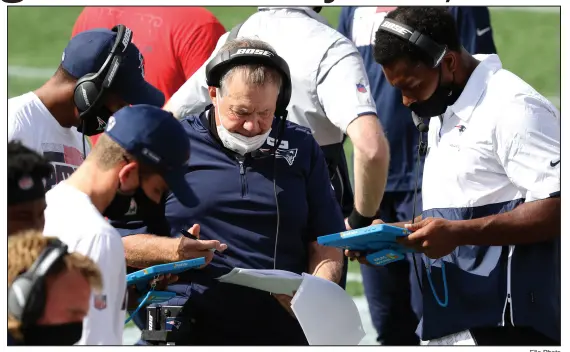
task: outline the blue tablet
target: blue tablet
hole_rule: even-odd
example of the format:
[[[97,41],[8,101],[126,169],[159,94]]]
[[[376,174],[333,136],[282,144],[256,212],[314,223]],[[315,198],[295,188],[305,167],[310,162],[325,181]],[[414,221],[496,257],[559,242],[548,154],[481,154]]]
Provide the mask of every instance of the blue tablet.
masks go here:
[[[158,265],[143,269],[127,275],[127,285],[132,285],[136,284],[145,283],[153,279],[156,275],[177,274],[186,271],[190,269],[197,268],[207,263],[204,256],[200,258],[192,259]]]
[[[400,252],[412,252],[413,250],[399,244],[396,240],[399,237],[406,237],[409,233],[407,229],[385,224],[378,224],[355,230],[345,231],[333,234],[322,236],[317,238],[317,242],[322,245],[351,250],[366,252],[376,252],[381,250],[388,249]]]
[[[144,305],[147,305],[157,303],[161,303],[167,301],[176,296],[176,293],[168,291],[152,291]],[[138,301],[139,305],[144,299],[146,294],[144,294],[139,297]]]

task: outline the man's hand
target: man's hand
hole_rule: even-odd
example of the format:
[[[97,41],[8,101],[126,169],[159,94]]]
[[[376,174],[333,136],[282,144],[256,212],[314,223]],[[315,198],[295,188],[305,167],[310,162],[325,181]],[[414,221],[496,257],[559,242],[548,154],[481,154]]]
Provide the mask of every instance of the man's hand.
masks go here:
[[[288,295],[282,294],[272,294],[282,306],[286,311],[294,317],[295,317],[294,313],[292,310],[291,305],[291,301],[293,297]],[[293,291],[293,295],[297,294]]]
[[[349,259],[351,261],[357,260],[360,264],[366,264],[364,265],[374,266],[368,262],[366,258],[366,253],[361,253],[357,251],[355,251],[345,250],[344,253]],[[373,221],[371,226],[379,224],[384,224],[383,220],[377,219]],[[349,227],[348,222],[346,218],[345,220],[345,224],[347,228],[347,230],[351,230],[350,225]]]
[[[412,233],[406,237],[400,238],[397,241],[401,244],[414,249],[418,252],[422,252],[428,257],[434,259],[438,259],[451,253],[454,249],[460,245],[460,233],[456,222],[439,218],[427,218],[419,222],[412,224],[406,224],[405,227]]]
[[[194,224],[188,231],[189,234],[196,239],[189,238],[184,236],[180,237],[180,241],[177,250],[177,260],[184,260],[202,257],[206,257],[206,265],[210,263],[213,258],[214,250],[221,252],[227,249],[227,245],[223,244],[216,240],[199,240],[200,232],[200,227],[198,224]]]

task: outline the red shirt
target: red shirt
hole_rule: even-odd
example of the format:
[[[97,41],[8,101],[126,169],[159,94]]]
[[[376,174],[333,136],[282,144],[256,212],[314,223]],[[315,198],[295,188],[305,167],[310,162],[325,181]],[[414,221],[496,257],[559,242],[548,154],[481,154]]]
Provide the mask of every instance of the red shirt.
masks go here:
[[[111,28],[118,24],[122,24],[130,28],[133,32],[133,42],[139,49],[144,56],[145,72],[145,77],[147,81],[164,93],[166,102],[199,67],[208,59],[215,48],[218,40],[226,31],[222,25],[212,13],[202,7],[85,7],[79,16],[73,28],[72,37],[80,32],[96,28]],[[97,140],[98,136],[94,136],[93,143]]]

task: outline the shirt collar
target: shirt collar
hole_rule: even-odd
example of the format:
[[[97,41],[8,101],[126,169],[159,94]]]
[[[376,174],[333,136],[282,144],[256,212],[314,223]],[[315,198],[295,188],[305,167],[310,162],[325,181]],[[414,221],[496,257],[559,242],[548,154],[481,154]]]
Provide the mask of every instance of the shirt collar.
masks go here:
[[[471,75],[463,91],[456,102],[449,107],[458,117],[465,122],[468,122],[481,97],[486,89],[488,80],[500,69],[502,68],[502,64],[497,54],[486,55],[482,54],[472,56],[481,62],[479,64]]]
[[[258,7],[259,12],[260,11],[265,10],[280,10],[284,9],[288,10],[304,12],[305,14],[321,23],[326,24],[324,25],[330,26],[326,18],[325,18],[318,13],[314,11],[311,7]]]

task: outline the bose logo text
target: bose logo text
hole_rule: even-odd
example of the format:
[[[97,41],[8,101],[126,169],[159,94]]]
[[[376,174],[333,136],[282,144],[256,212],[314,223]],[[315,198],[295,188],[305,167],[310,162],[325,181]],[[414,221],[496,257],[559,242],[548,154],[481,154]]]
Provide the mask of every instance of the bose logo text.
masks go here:
[[[125,34],[123,37],[122,42],[123,46],[125,49],[126,51],[126,48],[128,45],[131,39],[132,33],[131,29],[127,28],[126,29]]]
[[[248,49],[239,49],[234,55],[246,54],[261,55],[267,56],[270,57],[275,55],[272,52],[260,49],[254,49],[250,48]]]
[[[394,23],[385,21],[381,25],[382,27],[390,29],[402,35],[408,34],[412,34],[413,33],[409,30]]]

